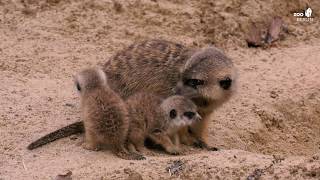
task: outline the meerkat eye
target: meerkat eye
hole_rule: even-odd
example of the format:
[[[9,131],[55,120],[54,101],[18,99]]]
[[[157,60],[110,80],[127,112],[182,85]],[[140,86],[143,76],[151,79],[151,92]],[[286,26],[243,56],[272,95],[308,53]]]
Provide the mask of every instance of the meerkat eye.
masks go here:
[[[188,79],[184,81],[184,84],[191,87],[195,89],[198,89],[196,88],[200,85],[203,85],[204,84],[204,80],[194,79]]]
[[[77,90],[80,92],[81,92],[81,88],[79,83],[77,81],[76,86]]]
[[[195,115],[195,113],[193,112],[185,112],[184,115],[185,116],[190,119],[192,119]]]
[[[220,86],[224,89],[227,90],[231,87],[232,81],[232,80],[228,77],[224,79],[219,81]]]
[[[172,119],[176,117],[177,115],[177,113],[175,109],[172,109],[170,112],[170,118]]]

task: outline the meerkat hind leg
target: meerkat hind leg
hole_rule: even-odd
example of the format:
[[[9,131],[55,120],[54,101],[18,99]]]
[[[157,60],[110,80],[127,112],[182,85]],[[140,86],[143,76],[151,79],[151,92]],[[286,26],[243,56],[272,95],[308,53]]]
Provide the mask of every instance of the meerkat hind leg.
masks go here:
[[[145,136],[144,132],[142,130],[134,128],[130,133],[129,138],[129,144],[128,148],[133,149],[131,150],[136,150],[141,153],[143,153],[149,155],[155,155],[144,146]]]
[[[86,133],[85,136],[85,140],[82,145],[83,148],[88,150],[97,151],[101,150],[101,146],[99,142],[96,141],[96,138],[94,134],[90,133]]]
[[[137,149],[135,147],[132,143],[128,143],[127,147],[128,145],[128,150],[131,152],[138,153]]]

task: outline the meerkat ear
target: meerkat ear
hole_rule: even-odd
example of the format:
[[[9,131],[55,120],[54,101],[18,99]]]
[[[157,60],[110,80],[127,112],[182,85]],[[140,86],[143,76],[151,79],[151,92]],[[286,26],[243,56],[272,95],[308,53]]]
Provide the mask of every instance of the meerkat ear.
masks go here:
[[[81,87],[79,83],[80,82],[76,82],[76,87],[79,92],[81,92]]]
[[[197,51],[189,58],[184,66],[180,69],[180,73],[182,73],[191,68],[195,65],[199,63],[200,62],[205,60],[216,56],[223,55],[223,52],[217,48],[213,46],[209,46],[209,47],[204,48]]]
[[[81,92],[81,88],[79,80],[80,80],[79,74],[75,74],[77,75],[73,75],[73,80],[76,88],[78,92]]]

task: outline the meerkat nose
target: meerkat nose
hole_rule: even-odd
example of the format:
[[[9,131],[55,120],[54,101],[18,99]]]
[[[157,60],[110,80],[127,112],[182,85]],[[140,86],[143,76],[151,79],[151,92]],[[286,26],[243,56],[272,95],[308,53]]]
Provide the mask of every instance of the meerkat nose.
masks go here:
[[[231,87],[232,83],[232,81],[228,76],[226,79],[222,80],[219,81],[220,86],[224,89],[227,90]]]

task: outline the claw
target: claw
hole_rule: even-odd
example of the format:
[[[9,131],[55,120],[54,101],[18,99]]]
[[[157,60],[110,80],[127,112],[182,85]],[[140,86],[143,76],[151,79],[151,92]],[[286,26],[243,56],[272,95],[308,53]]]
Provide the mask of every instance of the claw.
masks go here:
[[[215,147],[208,146],[204,141],[200,140],[199,140],[193,144],[194,146],[194,147],[208,150],[209,151],[218,151],[219,149]]]

